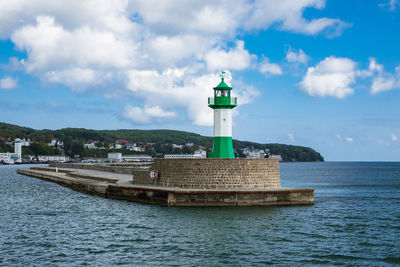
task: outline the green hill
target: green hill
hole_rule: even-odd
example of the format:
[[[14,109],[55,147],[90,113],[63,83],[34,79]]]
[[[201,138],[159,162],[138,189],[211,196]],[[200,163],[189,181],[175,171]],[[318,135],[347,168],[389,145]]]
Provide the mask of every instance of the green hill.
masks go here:
[[[93,151],[83,150],[83,144],[89,140],[99,141],[104,144],[113,143],[119,139],[124,139],[136,143],[155,143],[153,154],[162,153],[189,153],[184,149],[179,151],[172,149],[172,144],[180,144],[193,143],[195,146],[202,145],[210,150],[212,143],[212,137],[204,136],[190,132],[170,130],[129,130],[125,129],[115,130],[93,130],[81,128],[67,128],[55,130],[47,130],[49,129],[38,130],[5,123],[0,123],[0,152],[10,151],[12,147],[3,143],[8,139],[25,138],[37,143],[33,148],[43,153],[55,153],[55,151],[48,148],[44,145],[55,138],[64,141],[65,149],[67,154],[72,154],[77,153],[86,156],[106,156],[106,151],[98,149],[94,149]],[[261,144],[253,142],[234,140],[233,143],[234,149],[239,152],[241,148],[269,149],[270,153],[280,155],[284,161],[324,161],[323,157],[317,152],[312,149],[307,147],[279,144]],[[24,148],[24,154],[35,153],[31,148]],[[131,151],[123,151],[121,152],[132,153]]]

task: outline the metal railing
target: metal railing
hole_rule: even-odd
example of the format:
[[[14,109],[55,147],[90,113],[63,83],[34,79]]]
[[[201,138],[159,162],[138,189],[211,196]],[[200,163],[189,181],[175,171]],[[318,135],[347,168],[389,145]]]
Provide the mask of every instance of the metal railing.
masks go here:
[[[229,104],[232,105],[237,105],[237,97],[231,97],[230,100]],[[214,105],[215,103],[215,98],[213,97],[209,97],[208,100],[208,104],[210,105]]]

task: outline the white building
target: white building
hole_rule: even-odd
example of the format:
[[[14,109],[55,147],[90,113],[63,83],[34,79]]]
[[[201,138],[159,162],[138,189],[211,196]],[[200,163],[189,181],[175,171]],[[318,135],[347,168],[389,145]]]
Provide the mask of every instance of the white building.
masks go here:
[[[165,153],[164,158],[205,158],[200,154],[166,154]]]
[[[30,141],[31,143],[30,139],[24,140],[26,139],[22,139],[21,142],[21,146],[28,146],[26,147],[30,146]]]
[[[153,158],[151,156],[147,155],[122,155],[122,162],[152,162],[153,160]]]
[[[16,138],[14,142],[14,153],[8,153],[10,152],[4,153],[0,153],[0,162],[6,163],[9,164],[18,163],[22,163],[22,141],[20,138]]]
[[[39,155],[38,157],[38,161],[43,162],[66,162],[70,159],[69,158],[68,156],[54,155]]]
[[[206,150],[202,149],[199,149],[195,151],[194,152],[195,155],[199,155],[203,158],[206,158],[207,157],[207,153]]]
[[[87,149],[95,149],[96,148],[95,143],[86,143],[88,144],[84,144],[84,148]]]
[[[145,152],[145,148],[143,147],[138,146],[134,146],[132,149],[133,151],[140,152]]]
[[[122,147],[122,145],[117,143],[117,144],[114,145],[114,148],[117,149],[121,149]]]
[[[270,155],[269,158],[275,158],[279,160],[280,161],[282,161],[282,159],[281,155]]]
[[[48,146],[55,147],[62,147],[64,145],[62,141],[54,139],[49,143],[48,142]]]
[[[121,162],[122,160],[122,153],[108,153],[108,159],[112,161]]]
[[[14,150],[15,152],[13,153],[17,154],[17,160],[15,160],[16,162],[21,163],[22,161],[22,143],[20,138],[16,138],[18,139],[15,139],[14,146]]]

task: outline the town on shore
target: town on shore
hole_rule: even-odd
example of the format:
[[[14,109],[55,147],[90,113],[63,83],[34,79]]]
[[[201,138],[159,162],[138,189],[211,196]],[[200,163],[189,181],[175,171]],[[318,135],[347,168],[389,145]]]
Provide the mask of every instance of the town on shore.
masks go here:
[[[152,162],[154,157],[175,158],[207,158],[207,151],[205,146],[190,143],[182,144],[162,144],[161,146],[154,143],[134,143],[124,139],[119,139],[112,143],[107,143],[99,141],[89,140],[78,147],[75,142],[69,151],[69,155],[65,153],[66,146],[62,140],[52,139],[47,145],[47,149],[43,148],[43,144],[33,142],[29,139],[23,139],[17,138],[14,140],[8,139],[4,141],[4,137],[0,137],[0,142],[10,150],[14,146],[14,151],[0,153],[0,164],[21,164],[78,162],[85,163],[118,163],[141,162]],[[236,156],[243,158],[276,158],[282,160],[281,155],[274,155],[270,153],[268,149],[257,149],[253,147],[247,147],[239,150]],[[96,154],[93,156],[84,156],[90,154],[91,150],[101,151],[98,158]],[[163,148],[161,153],[157,152],[157,148]],[[55,153],[39,153],[52,151]],[[106,154],[106,157],[102,156]]]

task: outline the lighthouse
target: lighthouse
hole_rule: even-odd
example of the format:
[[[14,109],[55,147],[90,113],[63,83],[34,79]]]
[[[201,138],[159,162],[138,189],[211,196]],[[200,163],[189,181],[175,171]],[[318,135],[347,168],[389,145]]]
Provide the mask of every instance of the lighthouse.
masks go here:
[[[208,97],[208,106],[214,110],[214,137],[212,151],[207,157],[214,158],[235,158],[232,141],[232,109],[237,106],[237,97],[231,97],[232,88],[227,85],[224,81],[225,72],[222,72],[221,77],[221,81],[219,85],[213,88],[214,90],[214,97]]]

